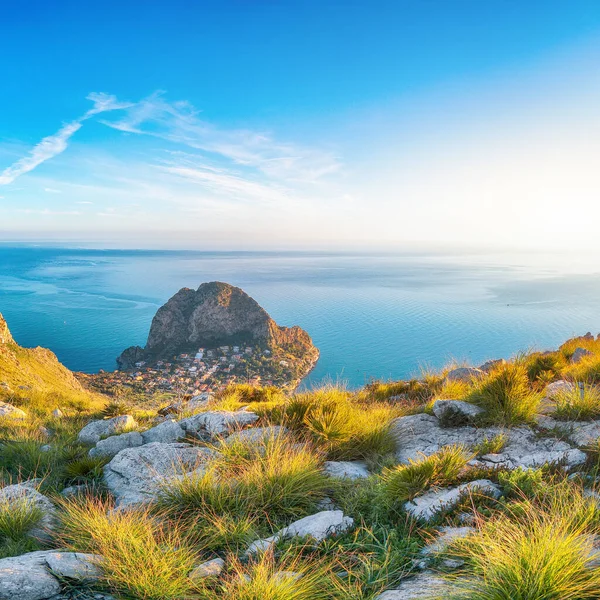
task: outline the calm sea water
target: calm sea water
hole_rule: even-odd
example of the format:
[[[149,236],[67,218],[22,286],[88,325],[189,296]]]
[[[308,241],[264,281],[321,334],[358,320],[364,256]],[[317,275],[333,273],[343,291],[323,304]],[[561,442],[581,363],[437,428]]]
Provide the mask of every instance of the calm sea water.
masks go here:
[[[379,255],[297,253],[239,253],[100,250],[0,245],[0,311],[4,314],[16,340],[22,345],[50,347],[70,369],[90,372],[115,368],[115,358],[126,346],[145,343],[151,320],[158,307],[182,287],[196,287],[204,281],[221,280],[244,288],[282,325],[298,324],[309,332],[321,352],[321,359],[309,379],[309,384],[332,378],[357,387],[370,378],[391,379],[417,374],[423,366],[440,367],[450,359],[465,360],[477,364],[491,358],[511,355],[526,348],[552,348],[571,335],[600,331],[600,263],[597,256],[526,255],[432,252]]]

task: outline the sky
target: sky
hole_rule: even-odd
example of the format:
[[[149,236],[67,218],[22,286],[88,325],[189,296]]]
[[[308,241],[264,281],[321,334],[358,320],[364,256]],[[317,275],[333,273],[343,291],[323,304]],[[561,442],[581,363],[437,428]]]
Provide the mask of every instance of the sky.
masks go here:
[[[224,249],[293,248],[381,248],[444,244],[600,249],[600,4],[595,0],[368,0],[112,1],[98,3],[64,0],[51,1],[4,2],[0,22],[0,115],[0,241],[68,242],[129,247]]]

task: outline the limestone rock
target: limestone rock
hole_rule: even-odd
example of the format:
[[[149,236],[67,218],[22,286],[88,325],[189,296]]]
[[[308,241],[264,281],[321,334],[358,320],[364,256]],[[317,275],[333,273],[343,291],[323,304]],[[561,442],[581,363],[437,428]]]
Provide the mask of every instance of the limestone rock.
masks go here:
[[[464,538],[474,533],[476,529],[468,526],[460,527],[450,527],[446,526],[438,529],[439,536],[430,544],[423,548],[422,553],[425,556],[438,554],[446,550],[450,544],[459,539]]]
[[[51,414],[53,418],[59,419],[63,417],[64,415],[62,411],[58,408],[57,408],[53,410]]]
[[[155,442],[168,443],[178,442],[185,437],[185,432],[181,426],[174,420],[168,420],[146,431],[142,432],[141,436],[144,444]]]
[[[495,359],[487,361],[478,367],[478,369],[486,373],[489,373],[497,368],[506,364],[506,359]]]
[[[569,393],[577,389],[574,383],[562,380],[558,380],[547,385],[544,391],[544,396],[551,399],[554,399],[561,394],[565,393]]]
[[[253,443],[259,443],[273,439],[277,439],[288,433],[288,429],[282,426],[271,426],[267,427],[258,427],[235,432],[227,437],[225,440],[225,444],[231,444],[240,442],[252,444]]]
[[[141,446],[144,442],[142,435],[139,432],[135,431],[112,436],[100,440],[95,447],[90,449],[89,454],[90,457],[100,457],[111,458],[126,448]]]
[[[254,423],[260,418],[255,413],[244,411],[210,411],[197,414],[180,421],[179,424],[185,431],[202,439],[213,439],[228,434],[235,430]]]
[[[46,600],[59,593],[61,589],[60,583],[48,570],[46,561],[47,551],[38,551],[15,557],[0,559],[0,600]]]
[[[221,558],[216,558],[200,564],[196,567],[188,574],[188,578],[192,580],[192,581],[206,578],[219,576],[225,567],[225,561]]]
[[[590,351],[582,347],[577,347],[570,359],[571,363],[577,363],[579,362],[588,356],[590,356],[594,354]]]
[[[326,461],[324,465],[324,470],[326,474],[335,479],[349,479],[354,480],[371,476],[365,464],[361,461]]]
[[[436,400],[433,405],[432,410],[435,416],[446,425],[459,425],[471,423],[485,412],[482,408],[470,403],[458,400],[442,400]]]
[[[108,488],[115,495],[118,507],[150,502],[157,498],[162,485],[183,474],[191,472],[205,465],[215,457],[215,453],[207,448],[194,447],[184,443],[178,443],[166,444],[158,442],[154,442],[134,448],[127,448],[115,456],[104,468],[104,480]]]
[[[296,537],[309,537],[319,542],[333,535],[345,532],[353,526],[354,522],[352,518],[344,515],[341,510],[332,510],[330,511],[322,511],[313,515],[305,517],[291,524],[270,537],[263,540],[258,540],[251,545],[247,552],[250,554],[268,550],[280,540]]]
[[[75,580],[89,580],[98,579],[101,574],[100,566],[102,557],[95,555],[73,552],[49,551],[45,557],[47,566],[52,574],[60,578],[65,578]]]
[[[396,590],[389,590],[384,592],[375,599],[377,600],[436,600],[439,598],[447,598],[450,587],[449,584],[440,577],[430,573],[424,573],[408,579],[404,580]]]
[[[0,402],[0,418],[4,418],[2,417],[18,420],[22,420],[27,418],[27,413],[24,411],[8,403]]]
[[[448,381],[469,382],[476,378],[482,377],[486,373],[478,368],[470,367],[460,367],[450,370],[446,376],[446,380]]]
[[[129,368],[139,360],[169,357],[182,352],[191,352],[200,347],[213,347],[243,343],[271,347],[288,347],[292,350],[301,348],[304,354],[316,358],[318,353],[307,333],[298,327],[287,328],[278,326],[263,308],[241,289],[222,282],[203,283],[197,290],[183,288],[158,310],[153,319],[145,349],[135,347],[126,350],[117,361],[120,368]]]
[[[544,464],[563,463],[570,468],[585,462],[585,455],[565,442],[554,438],[541,438],[527,426],[505,430],[498,427],[478,428],[468,426],[441,428],[437,417],[424,414],[417,414],[395,419],[392,423],[391,430],[397,442],[397,457],[401,463],[405,464],[422,456],[428,456],[449,445],[460,445],[471,447],[486,439],[490,439],[499,434],[505,434],[507,441],[501,453],[485,455],[476,461],[483,466],[502,466],[510,469],[536,467]]]
[[[412,517],[425,521],[430,521],[442,510],[451,509],[458,504],[461,499],[471,494],[477,494],[494,498],[499,498],[501,494],[501,489],[491,481],[484,479],[463,484],[455,487],[438,490],[432,490],[424,494],[413,499],[405,504],[405,509]]]
[[[96,444],[100,439],[120,433],[128,429],[131,429],[137,426],[136,421],[130,415],[123,415],[109,419],[92,421],[85,426],[78,434],[78,441],[85,444]]]
[[[42,516],[40,522],[27,534],[31,537],[46,542],[49,538],[49,532],[56,527],[56,509],[53,503],[45,496],[37,491],[33,485],[21,484],[13,484],[0,489],[0,503],[6,503],[10,506],[19,503],[24,503],[28,506],[35,507],[41,511]]]

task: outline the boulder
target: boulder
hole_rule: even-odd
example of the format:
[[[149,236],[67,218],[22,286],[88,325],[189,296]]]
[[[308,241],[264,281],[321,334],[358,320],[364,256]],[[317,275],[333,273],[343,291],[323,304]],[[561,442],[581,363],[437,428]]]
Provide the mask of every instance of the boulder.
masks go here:
[[[416,519],[422,520],[427,522],[433,520],[440,511],[454,508],[465,496],[476,494],[494,498],[499,498],[501,494],[501,490],[497,485],[490,481],[485,479],[481,479],[454,487],[437,490],[432,490],[407,502],[404,507],[407,512]]]
[[[489,373],[497,368],[506,364],[505,359],[496,359],[487,361],[478,367],[478,369],[486,373]]]
[[[220,575],[225,566],[225,561],[221,558],[217,558],[204,562],[197,566],[188,574],[188,578],[193,581],[203,579],[209,577],[216,577]]]
[[[141,446],[144,442],[142,436],[138,431],[111,436],[100,440],[95,447],[90,449],[89,454],[90,457],[99,457],[111,458],[126,448],[136,447]]]
[[[579,363],[585,358],[594,354],[590,351],[581,347],[577,347],[574,352],[570,359],[571,363]]]
[[[574,383],[562,380],[558,380],[547,385],[544,391],[544,396],[547,398],[554,399],[562,394],[572,392],[576,389],[576,385]]]
[[[46,561],[47,551],[38,551],[15,557],[0,559],[0,600],[47,600],[61,591],[61,584],[48,570]]]
[[[446,376],[446,381],[469,382],[474,379],[479,378],[485,375],[485,372],[477,368],[471,367],[461,367],[450,370]]]
[[[98,420],[88,423],[78,434],[78,441],[85,444],[95,444],[103,438],[124,432],[125,430],[132,429],[137,426],[136,421],[130,415],[122,415],[110,419]]]
[[[279,531],[271,537],[253,542],[248,550],[248,554],[252,554],[257,552],[266,551],[273,547],[278,541],[295,537],[309,537],[319,542],[333,535],[345,532],[353,526],[354,522],[352,518],[344,515],[341,510],[331,510],[329,511],[322,511],[313,515],[303,518],[293,523]]]
[[[53,418],[59,419],[63,417],[64,415],[62,411],[58,408],[57,408],[53,410],[51,414]]]
[[[179,476],[196,470],[203,467],[215,457],[216,453],[206,448],[195,447],[184,443],[176,443],[166,444],[158,442],[153,442],[142,446],[124,449],[112,459],[104,468],[104,480],[107,486],[116,498],[118,507],[147,503],[156,499],[162,486]]]
[[[50,531],[56,527],[56,509],[54,505],[48,498],[37,491],[33,485],[21,484],[13,484],[0,489],[0,504],[6,504],[10,507],[19,503],[24,503],[28,506],[34,507],[41,511],[41,517],[40,522],[31,529],[28,534],[31,537],[43,541],[47,541],[50,536]]]
[[[282,426],[270,426],[268,427],[261,427],[253,428],[236,432],[228,436],[225,440],[225,444],[242,443],[259,443],[267,441],[271,439],[276,439],[288,433],[288,429]]]
[[[177,422],[173,420],[168,420],[146,431],[142,432],[141,436],[144,444],[156,442],[165,443],[173,443],[185,438],[185,432]]]
[[[209,440],[221,437],[245,426],[251,425],[256,422],[259,418],[255,413],[244,411],[210,411],[197,414],[180,421],[179,424],[186,432],[199,438]]]
[[[337,479],[350,479],[352,480],[370,477],[370,474],[364,462],[360,461],[326,461],[324,464],[324,472],[331,477]]]
[[[0,402],[0,418],[7,418],[17,420],[22,420],[27,418],[27,413],[24,411],[8,403]]]
[[[60,578],[65,578],[73,580],[94,580],[99,578],[101,574],[101,570],[100,565],[103,557],[95,555],[73,552],[49,551],[45,557],[46,563],[48,568],[52,574]]]
[[[471,423],[486,412],[483,409],[473,404],[459,400],[445,400],[441,399],[434,402],[432,409],[434,415],[447,426],[450,425],[461,425]]]
[[[450,586],[445,580],[438,576],[431,573],[423,573],[414,577],[404,580],[396,590],[388,590],[377,596],[376,600],[430,600],[441,597],[447,597],[450,590]]]

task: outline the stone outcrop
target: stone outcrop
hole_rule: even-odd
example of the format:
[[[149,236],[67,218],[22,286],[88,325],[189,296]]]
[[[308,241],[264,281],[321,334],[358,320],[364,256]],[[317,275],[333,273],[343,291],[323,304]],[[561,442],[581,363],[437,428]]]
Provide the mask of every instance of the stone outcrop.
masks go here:
[[[444,425],[460,425],[472,423],[485,412],[482,408],[470,403],[458,400],[444,400],[436,400],[432,407],[432,411],[439,420],[443,421]]]
[[[134,448],[128,448],[118,453],[104,468],[104,482],[116,498],[118,507],[147,503],[157,499],[162,486],[182,475],[201,469],[215,457],[215,453],[207,448],[196,447],[183,443],[177,443],[165,444],[158,441]]]
[[[243,427],[251,425],[256,422],[259,418],[255,413],[239,410],[241,411],[210,411],[197,414],[179,421],[179,425],[188,433],[200,439],[209,440],[221,437]]]
[[[422,495],[415,498],[405,504],[405,510],[412,516],[417,519],[424,521],[430,521],[435,518],[440,511],[454,508],[463,498],[475,494],[493,498],[499,498],[501,494],[501,490],[497,485],[490,481],[485,479],[481,479],[450,488],[429,491]]]
[[[430,600],[443,597],[447,598],[449,594],[451,586],[442,578],[432,573],[423,573],[414,577],[404,580],[396,590],[388,590],[379,595],[376,600]]]
[[[481,466],[504,467],[511,469],[536,467],[546,464],[560,463],[570,468],[585,463],[586,457],[583,452],[564,441],[553,437],[541,437],[528,427],[519,427],[505,430],[499,427],[479,428],[468,426],[443,428],[435,416],[424,414],[417,414],[395,419],[392,425],[392,430],[397,442],[397,456],[400,462],[404,464],[421,456],[428,456],[449,445],[460,445],[472,447],[486,439],[490,439],[500,434],[505,434],[507,441],[501,453],[481,456],[477,461]]]
[[[477,378],[484,376],[485,372],[477,368],[471,367],[459,367],[449,371],[446,376],[446,381],[457,382],[469,382]]]
[[[353,480],[357,479],[366,478],[370,475],[365,463],[361,461],[326,461],[324,464],[324,472],[331,477],[335,479],[349,479]]]
[[[5,418],[16,420],[22,420],[27,418],[27,413],[11,404],[3,402],[0,402],[0,418],[4,417]]]
[[[279,326],[258,303],[239,288],[220,282],[202,283],[197,290],[183,288],[158,310],[152,322],[145,348],[135,347],[126,349],[116,361],[120,369],[132,368],[137,361],[167,358],[180,353],[197,351],[198,347],[214,348],[222,345],[245,344],[263,346],[267,348],[285,347],[294,354],[299,353],[317,358],[318,353],[307,333],[297,326],[289,328]]]
[[[261,540],[255,541],[248,549],[248,554],[266,551],[273,547],[278,541],[295,537],[308,537],[319,542],[332,535],[342,533],[350,529],[355,524],[351,517],[345,516],[341,510],[326,510],[303,518],[293,523],[279,531],[271,537]]]
[[[11,334],[6,321],[0,312],[0,344],[7,344],[14,343],[14,341]]]
[[[15,557],[0,559],[0,600],[47,600],[54,597],[61,592],[61,584],[58,578],[65,577],[75,580],[96,580],[100,573],[98,566],[98,557],[85,554],[49,550],[34,552]]]
[[[137,426],[136,421],[130,415],[121,415],[110,419],[98,420],[88,423],[78,434],[78,441],[85,444],[97,444],[101,439],[106,438],[133,428]]]

